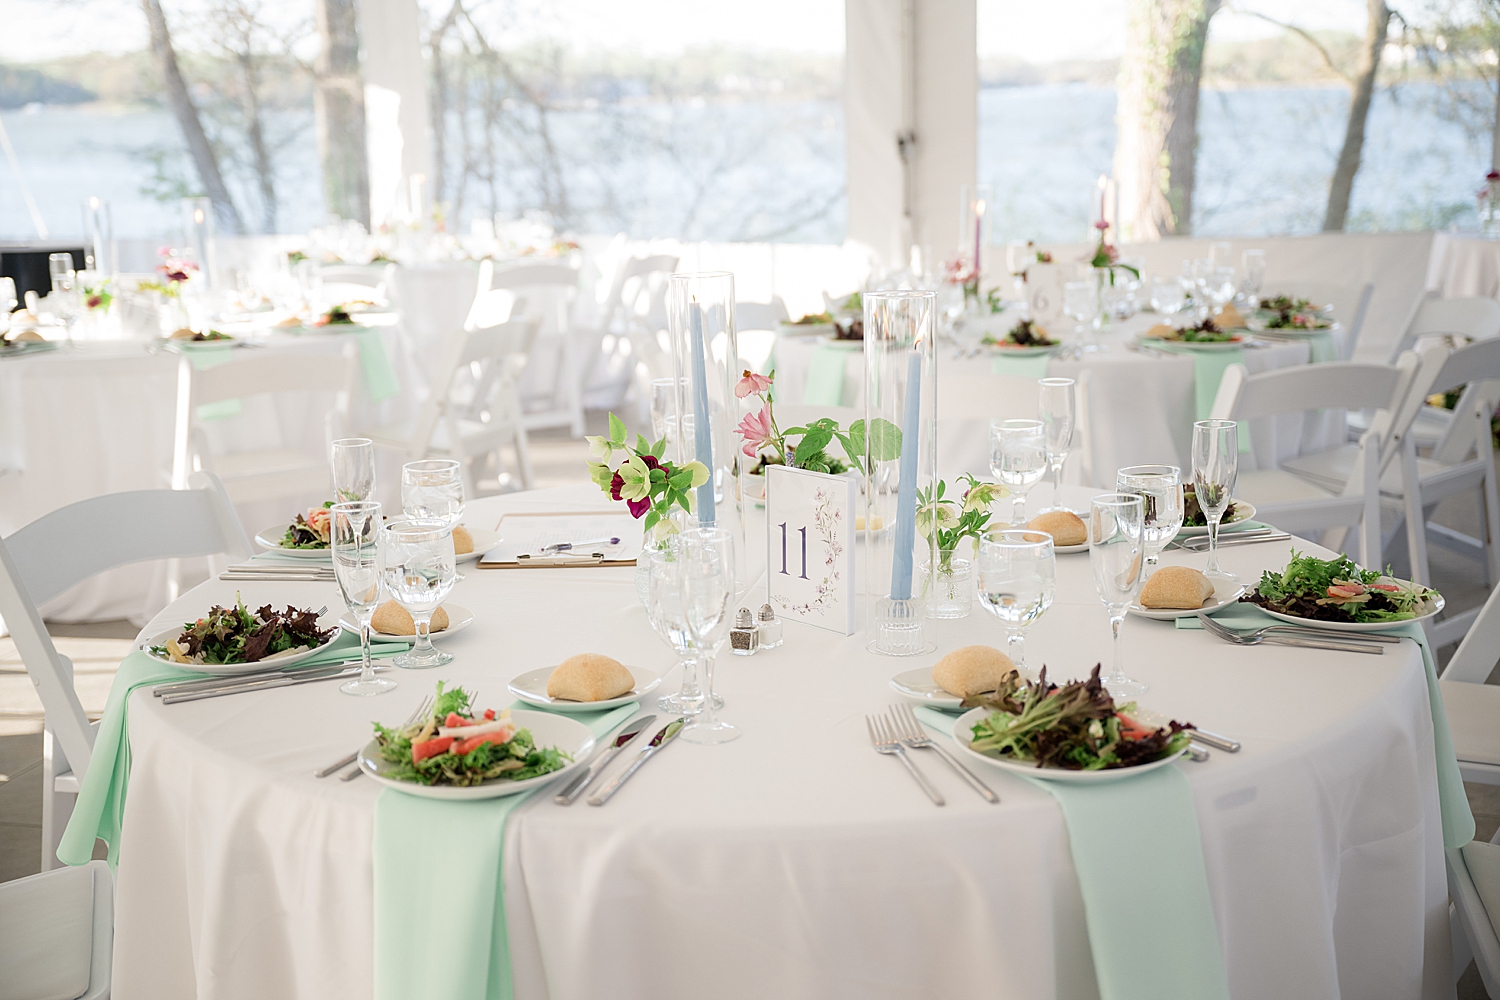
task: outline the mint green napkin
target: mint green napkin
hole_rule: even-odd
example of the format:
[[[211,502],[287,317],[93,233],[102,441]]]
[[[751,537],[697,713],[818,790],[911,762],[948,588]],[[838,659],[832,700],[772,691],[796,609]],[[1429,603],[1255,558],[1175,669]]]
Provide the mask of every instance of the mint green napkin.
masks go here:
[[[838,346],[821,342],[815,348],[811,356],[802,402],[807,405],[839,406],[843,404],[843,389],[847,359],[850,352]]]
[[[364,376],[370,399],[377,402],[400,393],[399,382],[392,367],[379,330],[365,327],[355,331]]]
[[[1232,364],[1244,364],[1245,358],[1243,348],[1221,351],[1190,351],[1194,365],[1195,387],[1195,413],[1198,420],[1208,419],[1211,415],[1212,407],[1225,371]],[[1239,451],[1247,454],[1250,450],[1249,428],[1248,422],[1241,420],[1238,425]]]
[[[1257,520],[1248,519],[1230,524],[1221,524],[1220,531],[1221,539],[1228,534],[1240,531],[1269,528],[1273,526]],[[1193,537],[1206,537],[1206,532],[1197,536],[1183,536],[1180,531],[1176,538]]]
[[[229,362],[232,358],[232,343],[211,343],[204,347],[184,348],[184,352],[195,370],[206,370]],[[198,406],[196,415],[200,422],[216,422],[236,416],[242,412],[242,402],[238,399],[229,399]]]
[[[1051,356],[1046,354],[1019,357],[1003,355],[993,358],[991,365],[992,374],[1018,376],[1038,379],[1047,377]]]
[[[1024,779],[1051,794],[1061,807],[1068,829],[1072,860],[1079,881],[1101,1000],[1156,1000],[1163,997],[1228,1000],[1229,994],[1191,788],[1176,765],[1168,765],[1145,773],[1094,784],[1070,784],[1033,778]],[[929,727],[951,736],[954,720],[923,706],[914,710]]]
[[[1340,356],[1331,334],[1326,331],[1319,331],[1309,336],[1310,356],[1311,363],[1320,363],[1331,362],[1340,360]]]
[[[513,994],[504,902],[502,853],[506,820],[517,807],[550,784],[523,793],[480,801],[451,801],[422,798],[385,788],[376,802],[374,841],[375,965],[374,992],[376,1000],[509,1000]],[[569,716],[583,722],[599,737],[627,721],[639,707],[633,702],[613,710]],[[545,712],[538,706],[515,702],[510,708]],[[436,899],[442,900],[438,911],[432,910]]]
[[[1404,636],[1416,642],[1422,651],[1430,710],[1433,727],[1440,808],[1445,847],[1458,848],[1474,839],[1475,823],[1464,789],[1438,683],[1435,660],[1424,631],[1418,623],[1409,622],[1383,630],[1387,634]],[[1275,624],[1287,624],[1263,612],[1260,608],[1248,603],[1236,603],[1213,615],[1215,620],[1239,631]],[[1176,627],[1180,629],[1202,629],[1195,615],[1176,618]]]
[[[90,862],[97,837],[109,845],[109,861],[112,866],[118,863],[119,838],[130,771],[130,750],[128,736],[128,697],[135,688],[145,685],[200,679],[209,675],[161,663],[138,649],[129,654],[118,668],[95,739],[90,762],[58,850],[58,858],[68,865],[81,865]],[[346,659],[360,647],[358,637],[345,631],[323,650],[294,666],[296,670]],[[390,657],[409,648],[406,643],[372,643],[372,656]]]

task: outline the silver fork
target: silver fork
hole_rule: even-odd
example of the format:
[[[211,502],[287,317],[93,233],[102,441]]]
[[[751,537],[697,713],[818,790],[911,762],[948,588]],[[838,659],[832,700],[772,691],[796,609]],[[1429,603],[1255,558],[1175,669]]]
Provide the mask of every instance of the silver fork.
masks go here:
[[[1343,638],[1337,640],[1284,634],[1254,633],[1243,635],[1214,621],[1206,614],[1200,612],[1196,615],[1207,631],[1233,644],[1249,646],[1267,643],[1383,655],[1384,647],[1378,643],[1372,643]]]
[[[1216,620],[1214,624],[1243,638],[1280,634],[1348,642],[1370,642],[1386,644],[1399,644],[1402,637],[1398,636],[1367,632],[1353,633],[1340,632],[1329,629],[1321,629],[1314,626],[1280,625],[1270,625],[1247,631],[1232,629]]]
[[[930,783],[906,754],[904,746],[887,728],[887,723],[882,717],[866,715],[866,720],[872,745],[879,753],[896,755],[908,769],[914,778],[935,805],[942,806],[946,803],[941,794]]]
[[[314,777],[321,778],[329,776],[352,763],[359,757],[358,749],[327,767],[314,772]],[[424,698],[402,726],[410,725],[415,722],[429,711],[432,703],[432,695]],[[348,781],[362,772],[357,769],[349,775],[342,776],[341,780]]]
[[[934,750],[972,787],[990,803],[999,803],[1000,797],[987,786],[939,743],[933,740],[922,727],[909,704],[901,702],[893,707],[889,715],[897,738],[908,749],[924,748]]]

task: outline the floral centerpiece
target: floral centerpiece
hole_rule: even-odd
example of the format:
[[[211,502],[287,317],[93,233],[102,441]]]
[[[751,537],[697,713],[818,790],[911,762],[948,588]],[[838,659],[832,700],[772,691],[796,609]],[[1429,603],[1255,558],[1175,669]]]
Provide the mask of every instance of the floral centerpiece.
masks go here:
[[[1101,286],[1106,275],[1111,286],[1115,285],[1115,271],[1120,270],[1128,272],[1136,279],[1140,279],[1140,272],[1136,267],[1120,262],[1118,250],[1116,246],[1108,242],[1107,236],[1110,225],[1105,219],[1101,218],[1094,223],[1094,228],[1099,232],[1099,241],[1089,262],[1099,280]]]
[[[589,469],[591,480],[614,500],[623,501],[635,519],[645,518],[643,527],[648,539],[659,544],[679,529],[671,516],[676,509],[690,514],[693,510],[692,490],[708,482],[709,469],[701,463],[693,460],[679,467],[661,459],[667,443],[664,437],[653,444],[637,433],[634,445],[627,444],[628,432],[623,421],[614,414],[609,413],[609,436],[590,436],[586,438],[589,448]],[[617,453],[625,456],[618,463],[614,462]]]
[[[176,256],[175,251],[169,247],[158,248],[158,255],[164,259],[156,268],[156,278],[142,279],[137,286],[138,290],[145,292],[155,291],[171,298],[178,298],[184,284],[191,280],[200,270],[195,262]]]
[[[960,497],[948,495],[946,482],[939,479],[933,487],[918,490],[916,527],[921,536],[932,540],[938,553],[936,592],[929,602],[928,617],[957,618],[969,615],[972,601],[972,562],[956,554],[965,539],[979,540],[991,521],[990,507],[996,500],[1010,495],[1008,489],[1002,485],[980,481],[968,473],[961,478],[966,487]]]
[[[867,446],[865,420],[859,419],[844,431],[832,418],[822,418],[781,430],[774,415],[774,371],[766,377],[745,369],[734,391],[740,400],[753,396],[763,401],[760,410],[746,415],[735,430],[742,440],[742,451],[753,463],[749,474],[762,474],[766,465],[780,465],[828,474],[841,474],[853,468],[865,474],[864,457]],[[887,461],[900,457],[901,430],[889,421],[877,418],[873,437],[869,444],[875,461]],[[844,457],[830,453],[829,447],[836,440]]]
[[[107,312],[115,298],[107,280],[95,285],[85,284],[82,289],[85,308],[89,311]]]

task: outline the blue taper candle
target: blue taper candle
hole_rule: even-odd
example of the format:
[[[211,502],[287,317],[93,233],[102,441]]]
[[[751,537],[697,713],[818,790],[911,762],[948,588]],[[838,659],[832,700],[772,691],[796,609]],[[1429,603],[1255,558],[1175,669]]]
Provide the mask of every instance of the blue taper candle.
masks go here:
[[[709,469],[709,478],[698,490],[698,518],[701,524],[713,524],[716,520],[714,494],[713,460],[711,442],[710,409],[706,368],[706,358],[701,307],[693,301],[689,306],[689,315],[692,357],[695,375],[693,402],[696,458]]]
[[[909,356],[902,433],[891,589],[891,598],[898,600],[911,599],[915,534],[917,462],[919,449],[922,358],[921,349],[914,349]]]

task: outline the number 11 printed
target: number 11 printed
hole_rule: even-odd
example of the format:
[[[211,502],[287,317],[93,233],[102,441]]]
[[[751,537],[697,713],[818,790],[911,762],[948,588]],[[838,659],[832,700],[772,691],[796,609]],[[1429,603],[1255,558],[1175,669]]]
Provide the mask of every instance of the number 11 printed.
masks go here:
[[[807,528],[804,526],[796,530],[801,534],[801,572],[799,578],[804,580],[809,579],[807,575]],[[783,575],[791,575],[787,568],[787,522],[782,522],[779,526],[781,530],[781,542],[782,564],[780,572]]]

